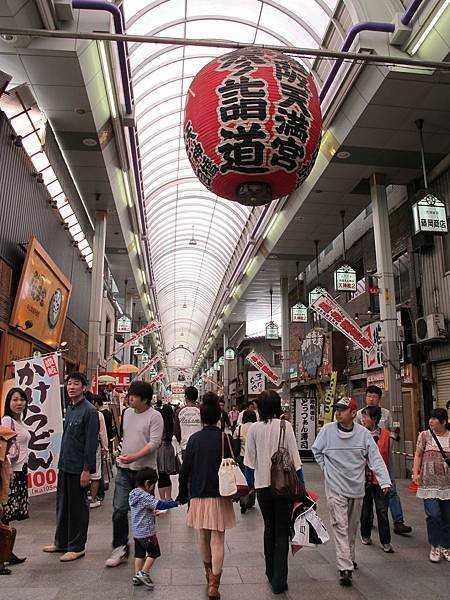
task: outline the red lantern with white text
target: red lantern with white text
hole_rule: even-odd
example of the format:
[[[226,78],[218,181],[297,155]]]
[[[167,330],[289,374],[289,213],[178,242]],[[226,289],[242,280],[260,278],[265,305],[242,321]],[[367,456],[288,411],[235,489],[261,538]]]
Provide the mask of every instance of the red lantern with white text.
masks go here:
[[[290,193],[304,181],[313,167],[319,148],[322,121],[318,94],[312,77],[298,62],[278,51],[256,48],[246,48],[216,58],[205,66],[194,78],[188,91],[185,113],[184,136],[188,157],[199,180],[211,191],[221,197],[251,206],[265,204]]]

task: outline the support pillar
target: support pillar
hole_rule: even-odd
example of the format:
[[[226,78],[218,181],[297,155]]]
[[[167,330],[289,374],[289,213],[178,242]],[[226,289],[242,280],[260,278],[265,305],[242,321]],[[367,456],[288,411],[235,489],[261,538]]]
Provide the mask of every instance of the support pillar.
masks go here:
[[[99,364],[100,356],[100,337],[102,316],[103,300],[105,248],[107,215],[106,211],[96,211],[95,216],[95,230],[93,248],[93,259],[91,283],[89,316],[88,327],[88,344],[87,367],[87,375],[90,382]]]
[[[392,258],[392,254],[386,189],[384,176],[380,174],[373,174],[370,179],[370,186],[373,211],[373,223],[377,270],[379,276],[380,298],[380,317],[383,339],[382,347],[386,389],[383,401],[384,406],[390,410],[394,421],[400,422],[401,428],[404,433],[403,420],[403,408],[401,386],[399,351],[399,342],[396,303]],[[397,476],[405,477],[405,460],[396,461]]]
[[[125,312],[130,318],[132,322],[133,319],[133,295],[127,292],[125,300]],[[132,355],[131,352],[131,346],[127,345],[124,349],[123,354],[123,364],[130,364]],[[124,334],[124,339],[126,343],[129,340],[132,334],[128,333],[129,334]]]
[[[225,408],[227,411],[231,408],[230,404],[229,393],[229,361],[225,359],[225,351],[229,344],[228,333],[223,333],[223,355],[224,359],[223,374],[223,382],[224,394]]]
[[[289,327],[290,323],[289,290],[288,278],[283,276],[280,280],[281,319],[282,341],[281,339],[282,349],[282,358],[281,362],[282,368],[282,380],[283,382],[281,394],[283,404],[289,405],[290,401],[290,375],[289,371],[290,361],[290,350]]]
[[[212,391],[216,393],[217,393],[218,390],[219,372],[215,370],[215,365],[218,360],[218,353],[217,348],[214,348],[213,351],[213,380],[216,385],[212,387]]]

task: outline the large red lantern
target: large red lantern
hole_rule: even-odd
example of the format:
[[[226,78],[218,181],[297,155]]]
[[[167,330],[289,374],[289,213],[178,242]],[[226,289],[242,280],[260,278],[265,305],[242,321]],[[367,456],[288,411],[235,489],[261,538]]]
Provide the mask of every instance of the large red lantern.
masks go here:
[[[290,193],[304,181],[313,167],[319,148],[322,121],[318,94],[312,76],[297,62],[281,52],[259,48],[245,48],[216,58],[205,66],[194,78],[188,91],[185,113],[184,138],[188,157],[199,180],[210,190],[221,197],[251,206],[265,204]]]

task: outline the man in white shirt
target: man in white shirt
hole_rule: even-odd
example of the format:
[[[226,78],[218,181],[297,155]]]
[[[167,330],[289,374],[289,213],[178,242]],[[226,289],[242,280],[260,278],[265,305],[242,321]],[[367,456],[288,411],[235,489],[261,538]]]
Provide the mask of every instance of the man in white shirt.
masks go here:
[[[192,386],[190,386],[185,389],[185,398],[186,406],[177,412],[175,416],[175,434],[180,444],[182,455],[183,456],[189,439],[192,434],[202,429],[202,425],[200,415],[200,411],[196,404],[198,396],[198,389]]]
[[[390,463],[388,466],[390,472],[392,485],[389,494],[389,507],[394,523],[394,533],[401,535],[412,533],[412,528],[404,523],[403,511],[400,499],[397,493],[394,479],[392,473],[392,466]],[[381,388],[375,385],[370,385],[366,390],[365,402],[367,406],[379,406],[381,409],[382,415],[378,427],[381,429],[386,429],[391,432],[391,436],[395,439],[395,435],[399,432],[394,430],[392,416],[389,410],[380,406],[383,393]],[[362,425],[362,408],[357,413],[355,422]]]
[[[163,419],[160,413],[151,407],[153,392],[152,386],[147,382],[136,380],[131,383],[129,389],[129,402],[130,408],[123,413],[123,434],[121,454],[118,458],[113,503],[113,552],[106,562],[106,566],[111,567],[118,566],[128,555],[128,512],[129,508],[128,497],[132,489],[136,487],[136,475],[139,470],[148,467],[156,469],[157,451],[161,444],[164,427]]]

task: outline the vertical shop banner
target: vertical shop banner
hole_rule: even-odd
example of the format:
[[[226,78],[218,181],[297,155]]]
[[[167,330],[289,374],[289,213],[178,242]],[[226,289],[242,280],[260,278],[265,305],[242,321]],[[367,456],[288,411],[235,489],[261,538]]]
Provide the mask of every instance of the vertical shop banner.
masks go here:
[[[309,397],[295,396],[295,433],[299,450],[311,450],[311,449],[316,437],[316,397]]]
[[[248,371],[248,394],[259,394],[265,390],[265,378],[262,372],[256,371]]]
[[[336,393],[337,381],[337,372],[333,371],[330,378],[330,382],[325,394],[324,403],[324,410],[323,421],[324,425],[332,421],[333,410],[333,406],[335,398]]]
[[[56,491],[57,468],[63,429],[60,393],[60,383],[57,353],[46,356],[15,362],[15,385],[23,389],[29,399],[27,415],[24,421],[31,435],[29,446],[28,473],[28,484],[30,497]]]

